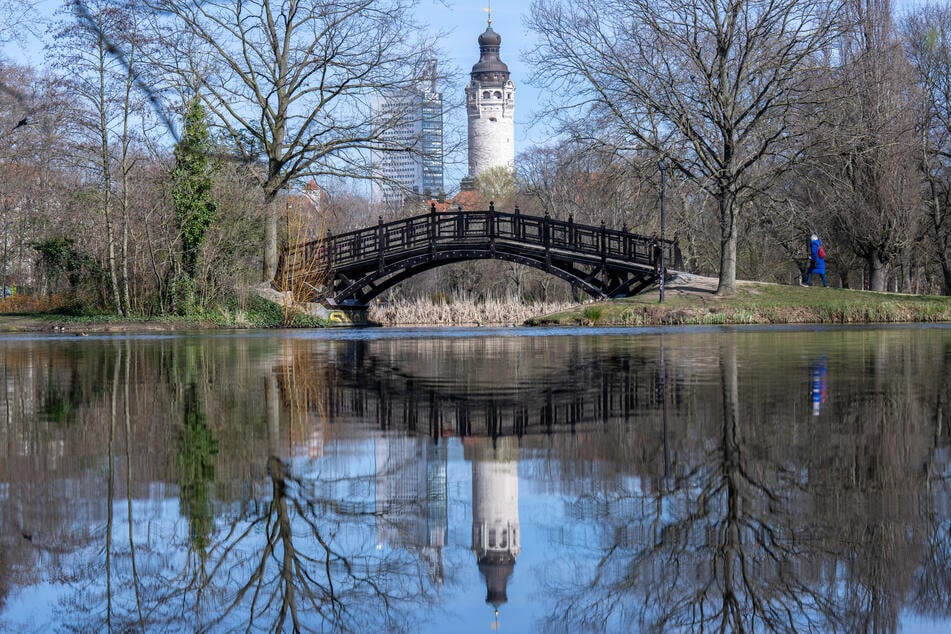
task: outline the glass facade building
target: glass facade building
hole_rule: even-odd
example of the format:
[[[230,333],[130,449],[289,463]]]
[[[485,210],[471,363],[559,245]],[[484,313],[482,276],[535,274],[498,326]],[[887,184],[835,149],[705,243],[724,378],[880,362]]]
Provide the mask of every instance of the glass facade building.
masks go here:
[[[435,197],[444,192],[443,169],[443,101],[436,85],[435,62],[428,67],[421,84],[405,91],[378,95],[373,105],[373,118],[383,128],[380,148],[371,154],[374,176],[371,195],[373,203],[399,210],[407,200],[418,200],[425,196]]]

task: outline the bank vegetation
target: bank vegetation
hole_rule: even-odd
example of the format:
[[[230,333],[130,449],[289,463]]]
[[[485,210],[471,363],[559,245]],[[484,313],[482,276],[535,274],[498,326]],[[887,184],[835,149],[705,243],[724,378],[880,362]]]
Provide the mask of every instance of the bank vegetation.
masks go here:
[[[715,294],[712,289],[678,284],[666,289],[664,303],[660,303],[658,289],[633,298],[591,303],[527,320],[526,325],[591,326],[624,326],[782,324],[862,324],[951,322],[951,297],[887,293],[845,289],[807,287],[740,281],[735,293],[726,297]]]

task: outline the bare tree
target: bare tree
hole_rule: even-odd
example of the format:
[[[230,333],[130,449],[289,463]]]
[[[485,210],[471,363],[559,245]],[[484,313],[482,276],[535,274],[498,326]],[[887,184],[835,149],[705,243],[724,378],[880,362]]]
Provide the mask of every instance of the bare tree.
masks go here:
[[[701,0],[581,0],[573,3],[534,1],[529,24],[540,35],[540,43],[528,56],[539,71],[542,83],[570,102],[556,110],[566,115],[587,117],[620,147],[650,151],[670,162],[679,172],[705,190],[717,203],[720,234],[719,295],[735,291],[738,214],[742,201],[769,184],[770,176],[784,169],[796,155],[799,130],[798,106],[812,97],[810,77],[815,60],[836,35],[841,4],[838,0]]]
[[[140,109],[134,87],[139,57],[138,20],[135,3],[122,0],[96,0],[68,6],[58,26],[55,53],[57,71],[62,80],[77,97],[74,104],[71,130],[75,168],[87,173],[88,186],[96,192],[96,206],[103,219],[104,247],[109,283],[109,296],[119,314],[125,314],[130,310],[129,272],[129,190],[133,185],[130,176],[132,168],[133,124]]]
[[[514,207],[514,203],[517,185],[515,173],[510,167],[498,166],[487,169],[476,177],[475,186],[484,199],[494,204],[495,209],[509,211]]]
[[[817,204],[816,215],[823,219],[840,249],[852,251],[865,264],[868,289],[885,291],[889,265],[908,249],[914,236],[921,191],[914,152],[914,109],[910,102],[909,67],[900,47],[892,22],[890,0],[848,0],[847,5],[852,27],[841,39],[839,50],[837,97],[821,115],[832,124],[818,144],[817,183],[820,190],[813,198]]]
[[[413,0],[251,0],[246,2],[181,0],[149,0],[159,19],[173,22],[162,47],[168,82],[182,82],[202,97],[209,112],[234,140],[262,189],[265,203],[271,210],[265,223],[264,280],[272,280],[277,264],[277,218],[273,203],[281,190],[292,180],[307,176],[340,175],[369,178],[369,150],[384,144],[382,132],[399,122],[388,116],[385,121],[374,121],[370,108],[371,95],[410,88],[421,74],[431,45],[412,19]]]
[[[931,239],[925,242],[933,245],[933,255],[937,260],[941,270],[943,293],[951,296],[951,7],[946,4],[922,7],[908,15],[903,24],[903,31],[905,46],[921,96],[918,124],[920,143],[920,166],[927,183],[927,227]]]
[[[519,156],[521,186],[525,209],[533,209],[533,213],[548,213],[554,218],[567,219],[570,215],[577,221],[595,225],[603,221],[609,227],[619,229],[626,226],[636,232],[648,234],[658,228],[658,167],[653,157],[645,155],[632,155],[617,147],[603,142],[589,142],[585,139],[572,138],[546,147],[536,148]],[[672,204],[667,211],[674,211]]]
[[[0,3],[0,44],[21,39],[22,35],[30,32],[35,22],[35,10],[38,0],[5,0]]]

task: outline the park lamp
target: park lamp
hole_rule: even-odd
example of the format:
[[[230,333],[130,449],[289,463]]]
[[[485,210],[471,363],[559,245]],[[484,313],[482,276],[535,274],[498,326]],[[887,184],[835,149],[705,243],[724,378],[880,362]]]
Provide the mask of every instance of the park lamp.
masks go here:
[[[659,202],[660,210],[660,261],[659,300],[660,304],[664,302],[665,284],[665,250],[664,246],[665,230],[665,194],[667,165],[662,157],[658,162],[658,166],[660,177],[660,198]]]

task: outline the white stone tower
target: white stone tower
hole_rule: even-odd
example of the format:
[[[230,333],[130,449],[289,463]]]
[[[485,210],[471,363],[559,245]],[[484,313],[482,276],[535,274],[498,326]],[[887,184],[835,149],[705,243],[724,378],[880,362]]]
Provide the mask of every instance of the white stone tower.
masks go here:
[[[495,167],[514,169],[515,150],[514,145],[514,124],[515,86],[507,66],[499,57],[501,38],[491,27],[492,20],[489,14],[487,30],[479,36],[480,60],[472,67],[471,79],[466,88],[466,96],[468,120],[468,176],[463,179],[463,189],[471,188],[473,179],[486,170]]]

